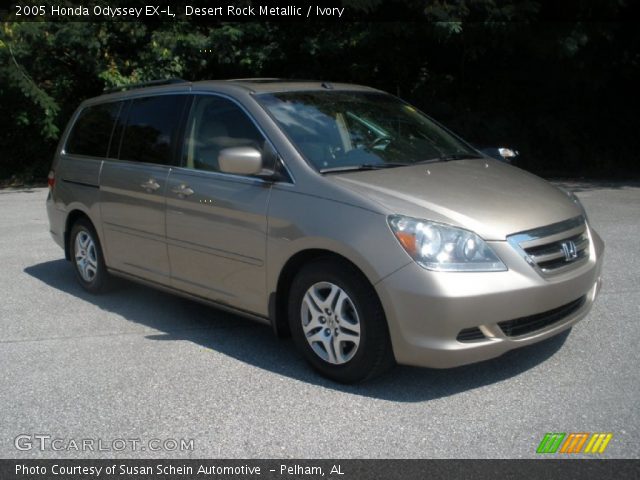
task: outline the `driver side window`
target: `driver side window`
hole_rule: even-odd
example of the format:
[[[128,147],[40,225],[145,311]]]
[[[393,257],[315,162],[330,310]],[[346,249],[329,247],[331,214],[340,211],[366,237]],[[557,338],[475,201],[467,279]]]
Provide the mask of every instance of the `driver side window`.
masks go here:
[[[191,169],[211,171],[220,171],[218,160],[220,152],[226,148],[237,147],[253,147],[262,151],[265,141],[263,136],[242,109],[232,102],[224,98],[212,95],[196,96],[193,104],[185,133],[185,141],[183,155],[183,166]]]

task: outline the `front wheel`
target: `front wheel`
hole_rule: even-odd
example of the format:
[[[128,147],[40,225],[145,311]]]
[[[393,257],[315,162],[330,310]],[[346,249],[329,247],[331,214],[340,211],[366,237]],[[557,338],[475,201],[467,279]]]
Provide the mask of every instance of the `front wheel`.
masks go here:
[[[100,293],[106,289],[109,277],[106,267],[100,243],[97,235],[91,223],[87,220],[83,218],[77,221],[72,227],[70,235],[70,247],[72,260],[77,279],[83,288],[92,293]]]
[[[289,321],[293,337],[297,347],[312,366],[323,375],[341,383],[355,383],[378,375],[393,365],[393,356],[384,312],[374,289],[358,270],[344,263],[330,260],[312,262],[303,267],[294,279],[289,298]]]

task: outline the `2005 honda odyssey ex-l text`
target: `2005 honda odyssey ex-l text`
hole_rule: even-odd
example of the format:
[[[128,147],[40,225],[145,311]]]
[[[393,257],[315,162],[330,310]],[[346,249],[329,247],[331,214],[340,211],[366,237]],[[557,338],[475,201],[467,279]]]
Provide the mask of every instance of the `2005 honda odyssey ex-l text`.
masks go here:
[[[246,315],[271,325],[278,335],[291,335],[306,360],[323,375],[344,383],[367,379],[397,363],[438,368],[452,367],[496,357],[512,349],[541,341],[571,327],[588,313],[598,292],[604,246],[576,197],[531,174],[484,155],[409,104],[383,92],[357,85],[260,79],[197,82],[171,81],[128,88],[85,101],[73,116],[61,140],[50,172],[47,205],[51,233],[75,268],[79,282],[90,292],[103,291],[111,273]]]

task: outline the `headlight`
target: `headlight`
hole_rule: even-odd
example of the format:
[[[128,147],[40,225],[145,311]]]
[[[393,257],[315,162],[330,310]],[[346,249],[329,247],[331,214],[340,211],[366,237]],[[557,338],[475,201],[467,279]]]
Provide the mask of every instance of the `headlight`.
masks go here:
[[[503,271],[508,270],[504,264],[484,241],[473,232],[439,223],[402,216],[396,215],[388,217],[389,225],[401,245],[417,263],[429,270],[454,272],[461,271]]]

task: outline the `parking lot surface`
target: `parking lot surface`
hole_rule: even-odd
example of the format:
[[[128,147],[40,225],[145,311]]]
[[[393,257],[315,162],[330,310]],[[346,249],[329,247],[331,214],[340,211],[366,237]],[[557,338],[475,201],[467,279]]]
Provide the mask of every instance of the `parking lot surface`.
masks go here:
[[[567,182],[584,203],[591,222],[606,242],[603,290],[591,313],[569,333],[488,362],[450,370],[434,370],[399,367],[379,379],[357,386],[337,385],[314,374],[295,351],[291,340],[277,340],[268,327],[124,280],[107,295],[93,296],[80,289],[61,249],[49,237],[45,208],[46,189],[0,190],[0,458],[222,457],[227,458],[381,458],[509,458],[532,457],[545,432],[610,432],[614,435],[603,457],[639,458],[640,447],[640,185],[629,183],[598,184]],[[58,438],[55,451],[50,443]]]

